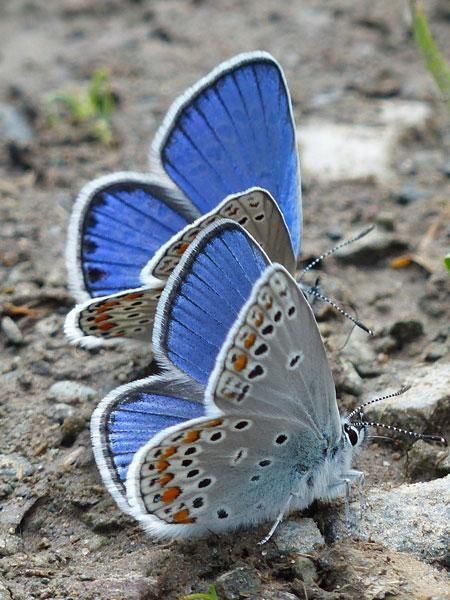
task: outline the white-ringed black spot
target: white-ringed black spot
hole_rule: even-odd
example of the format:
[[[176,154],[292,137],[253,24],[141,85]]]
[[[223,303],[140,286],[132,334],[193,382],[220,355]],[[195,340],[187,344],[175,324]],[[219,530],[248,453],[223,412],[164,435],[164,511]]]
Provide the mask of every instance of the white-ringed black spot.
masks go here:
[[[197,452],[197,448],[193,447],[188,447],[184,453],[184,455],[191,455],[196,453]]]
[[[294,315],[296,311],[296,307],[293,305],[288,309],[287,313],[289,317],[295,316]]]
[[[217,431],[210,435],[209,440],[212,442],[217,442],[221,440],[223,436],[223,433],[219,431]]]
[[[260,467],[266,467],[271,465],[272,463],[272,461],[268,459],[264,459],[258,463]]]
[[[278,310],[273,317],[275,322],[279,322],[282,318],[282,312],[279,310]]]
[[[250,424],[249,421],[243,420],[238,422],[234,425],[234,429],[241,430],[246,429],[249,425]]]
[[[198,484],[199,489],[200,488],[204,488],[209,486],[210,484],[211,486],[212,480],[209,478],[204,478],[206,479],[202,479]]]
[[[273,325],[269,324],[270,325],[266,325],[261,331],[262,334],[265,335],[269,335],[272,333],[273,333],[274,328]]]
[[[217,510],[217,515],[219,519],[223,519],[228,517],[229,516],[226,510],[222,508],[222,509]]]
[[[189,467],[193,462],[193,460],[191,459],[183,459],[181,463],[182,466],[185,467]]]
[[[248,221],[248,217],[246,216],[242,217],[242,218],[238,220],[238,223],[241,225],[245,225]]]
[[[289,359],[289,368],[293,369],[294,368],[295,368],[300,360],[301,356],[300,354],[296,354]]]
[[[153,498],[153,503],[159,503],[161,499],[161,495],[159,494],[155,494],[155,496]]]
[[[254,350],[255,355],[259,356],[264,354],[268,351],[268,347],[267,344],[263,343],[262,343]]]
[[[191,478],[197,476],[200,472],[200,470],[198,469],[193,469],[189,471],[186,476],[187,478]]]
[[[254,216],[254,220],[260,222],[264,221],[265,217],[264,213],[260,213],[260,214]]]
[[[192,504],[193,508],[200,508],[204,505],[204,501],[203,497],[198,497],[194,499]]]
[[[277,436],[275,440],[276,444],[281,445],[285,443],[288,440],[288,436],[286,434],[282,433]]]
[[[260,477],[260,475],[256,475],[252,476],[250,480],[251,482],[255,482],[259,481]]]
[[[258,364],[249,372],[248,377],[250,379],[254,379],[263,375],[264,375],[265,372],[263,368],[260,364]]]
[[[162,454],[162,450],[163,449],[159,448],[154,452],[153,456],[156,458],[157,458]]]
[[[184,437],[184,433],[181,433],[175,436],[171,439],[172,442],[176,442],[180,440]]]

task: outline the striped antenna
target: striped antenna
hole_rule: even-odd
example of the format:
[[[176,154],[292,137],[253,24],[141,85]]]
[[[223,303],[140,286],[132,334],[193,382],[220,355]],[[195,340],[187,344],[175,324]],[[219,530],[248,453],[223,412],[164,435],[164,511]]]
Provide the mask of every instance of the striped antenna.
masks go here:
[[[424,434],[403,429],[399,427],[373,421],[360,420],[351,423],[356,426],[378,427],[393,431],[418,439],[439,442],[447,446],[447,442],[445,438],[441,436]],[[347,416],[350,421],[354,415],[358,414],[362,416],[362,409],[368,406],[381,401],[402,395],[404,393],[412,387],[410,385],[406,385],[396,392],[368,401],[357,407]]]
[[[297,277],[297,281],[301,282],[305,274],[321,261],[330,256],[339,250],[355,242],[364,237],[373,230],[375,226],[371,224],[371,226],[367,228],[352,238],[344,241],[329,250],[315,259],[304,268]]]
[[[334,309],[367,333],[372,337],[376,334],[362,322],[351,315],[343,309],[332,300],[317,291],[315,287],[310,288],[306,288],[305,292],[317,298],[326,302],[334,308]]]

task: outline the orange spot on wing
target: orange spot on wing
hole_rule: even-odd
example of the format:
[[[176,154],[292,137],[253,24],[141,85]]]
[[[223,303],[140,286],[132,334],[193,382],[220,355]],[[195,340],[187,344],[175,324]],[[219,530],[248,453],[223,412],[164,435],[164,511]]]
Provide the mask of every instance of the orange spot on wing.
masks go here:
[[[235,370],[239,372],[243,370],[246,366],[248,361],[247,356],[244,354],[239,354],[233,362]]]
[[[186,250],[189,246],[189,243],[185,242],[183,243],[181,243],[176,249],[177,254],[182,255]]]
[[[273,303],[273,298],[272,300],[271,296],[265,304],[265,308],[267,309],[270,309],[272,307]]]
[[[128,301],[138,299],[143,297],[143,293],[141,292],[133,292],[123,297],[123,299]]]
[[[105,322],[98,325],[98,329],[99,329],[102,331],[107,331],[117,326],[116,323],[110,322]]]
[[[176,499],[181,493],[181,489],[178,487],[172,487],[168,489],[162,494],[162,501],[165,503],[169,503]]]
[[[109,315],[104,313],[97,316],[95,318],[95,322],[98,323],[107,320],[111,318],[111,315]]]
[[[222,419],[213,419],[205,424],[204,426],[208,428],[211,428],[216,427],[222,425],[223,421]]]
[[[187,432],[186,433],[183,442],[188,443],[192,443],[196,441],[200,438],[200,432],[196,430],[192,430]]]
[[[244,344],[245,348],[249,348],[252,347],[256,340],[256,334],[252,332],[250,333],[249,333],[245,339]]]
[[[120,305],[120,302],[112,300],[109,300],[98,306],[95,309],[97,313],[101,313],[105,312],[111,308],[112,307]]]
[[[195,519],[189,517],[189,510],[187,509],[183,509],[173,514],[173,521],[174,523],[187,524],[194,523]]]
[[[264,316],[262,312],[260,312],[255,320],[255,324],[258,328],[263,322],[264,318]]]
[[[159,478],[159,484],[162,488],[174,478],[174,475],[170,473],[168,473]]]
[[[156,468],[158,472],[162,472],[168,468],[170,463],[164,460],[159,460],[156,464]]]
[[[160,458],[163,459],[169,458],[171,456],[176,453],[176,447],[175,447],[171,446],[173,447],[169,447],[161,454]]]

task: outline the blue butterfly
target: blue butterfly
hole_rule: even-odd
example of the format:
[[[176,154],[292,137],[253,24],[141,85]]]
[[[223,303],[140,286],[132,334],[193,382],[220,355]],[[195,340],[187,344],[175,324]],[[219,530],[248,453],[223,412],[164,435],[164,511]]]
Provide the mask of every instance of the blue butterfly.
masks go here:
[[[224,217],[237,221],[253,235],[271,257],[293,273],[301,245],[301,197],[296,134],[289,91],[281,68],[272,56],[263,51],[239,55],[220,65],[181,96],[170,109],[153,143],[150,175],[122,172],[97,179],[83,188],[74,206],[70,222],[67,255],[70,288],[80,304],[69,314],[65,330],[70,339],[89,345],[99,340],[124,337],[149,340],[156,305],[169,275],[199,231],[215,220]]]
[[[312,311],[294,279],[284,267],[271,261],[255,240],[236,223],[222,220],[207,226],[191,244],[168,279],[156,311],[153,348],[163,374],[120,387],[103,400],[94,413],[91,426],[94,453],[102,478],[120,508],[137,519],[150,534],[160,538],[181,538],[231,530],[273,519],[279,521],[286,512],[304,508],[316,499],[328,500],[346,493],[350,482],[362,476],[350,466],[354,455],[360,448],[366,433],[366,424],[340,417],[330,367]]]

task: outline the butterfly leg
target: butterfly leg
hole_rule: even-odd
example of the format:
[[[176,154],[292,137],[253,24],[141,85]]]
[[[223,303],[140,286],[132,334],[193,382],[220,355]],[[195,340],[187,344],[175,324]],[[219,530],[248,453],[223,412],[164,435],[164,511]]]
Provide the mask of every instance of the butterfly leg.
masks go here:
[[[270,540],[274,533],[277,528],[282,521],[286,513],[287,513],[292,500],[296,494],[291,493],[288,498],[286,503],[280,512],[278,516],[270,530],[266,536],[262,540],[258,542],[258,545],[262,545],[266,543]]]

